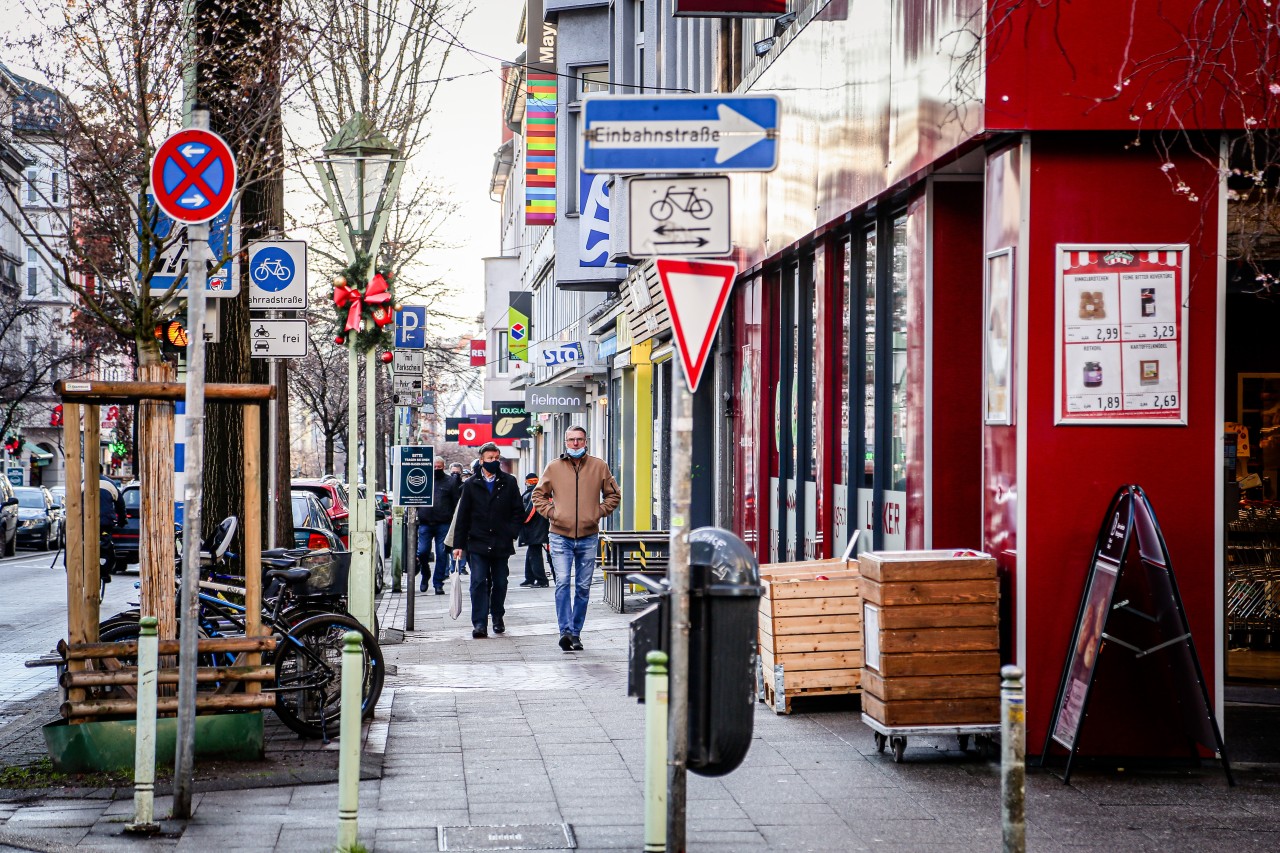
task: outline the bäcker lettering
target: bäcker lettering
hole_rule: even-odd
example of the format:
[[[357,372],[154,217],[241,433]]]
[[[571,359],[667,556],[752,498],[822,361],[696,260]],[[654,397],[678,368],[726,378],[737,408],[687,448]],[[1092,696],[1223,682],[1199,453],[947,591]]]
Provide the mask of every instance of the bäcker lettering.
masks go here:
[[[684,129],[654,130],[643,128],[632,130],[628,128],[596,128],[596,143],[651,143],[704,142],[710,145],[720,141],[720,131],[704,124],[698,128],[688,130]]]

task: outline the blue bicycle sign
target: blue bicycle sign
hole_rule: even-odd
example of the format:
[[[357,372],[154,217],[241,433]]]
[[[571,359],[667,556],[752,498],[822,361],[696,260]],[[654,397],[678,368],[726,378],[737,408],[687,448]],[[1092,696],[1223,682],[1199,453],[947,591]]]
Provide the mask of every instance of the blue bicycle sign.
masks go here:
[[[249,245],[249,265],[250,309],[305,309],[307,305],[307,264],[306,245],[305,241],[264,240]]]
[[[255,256],[250,271],[251,276],[258,287],[269,292],[277,292],[287,287],[293,280],[295,273],[294,261],[286,250],[275,247],[268,247],[259,250]]]

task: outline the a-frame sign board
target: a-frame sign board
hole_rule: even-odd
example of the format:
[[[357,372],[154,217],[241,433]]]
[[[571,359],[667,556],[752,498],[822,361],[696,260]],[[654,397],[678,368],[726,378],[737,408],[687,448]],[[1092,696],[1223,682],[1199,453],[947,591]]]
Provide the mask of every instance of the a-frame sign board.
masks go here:
[[[1062,781],[1069,781],[1074,760],[1080,752],[1081,731],[1088,714],[1097,663],[1104,653],[1129,655],[1146,666],[1162,669],[1157,673],[1178,695],[1169,697],[1181,710],[1194,757],[1199,757],[1196,743],[1219,755],[1229,784],[1234,784],[1224,743],[1215,717],[1175,579],[1166,544],[1149,500],[1138,485],[1121,486],[1108,507],[1093,553],[1089,573],[1041,757],[1041,767],[1048,762],[1054,742],[1068,750]],[[1140,574],[1128,577],[1124,589],[1143,593],[1144,609],[1133,604],[1136,594],[1118,602],[1113,599],[1126,571]],[[1136,559],[1130,559],[1130,547],[1136,542]]]

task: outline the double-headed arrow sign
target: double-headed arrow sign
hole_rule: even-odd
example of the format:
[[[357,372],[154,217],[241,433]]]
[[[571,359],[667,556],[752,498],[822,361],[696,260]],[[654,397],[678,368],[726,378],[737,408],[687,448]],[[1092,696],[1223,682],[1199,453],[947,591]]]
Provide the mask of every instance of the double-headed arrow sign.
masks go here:
[[[737,171],[771,171],[777,164],[779,101],[774,95],[724,96],[630,96],[588,95],[583,102],[583,171],[613,173],[646,172],[690,173]]]

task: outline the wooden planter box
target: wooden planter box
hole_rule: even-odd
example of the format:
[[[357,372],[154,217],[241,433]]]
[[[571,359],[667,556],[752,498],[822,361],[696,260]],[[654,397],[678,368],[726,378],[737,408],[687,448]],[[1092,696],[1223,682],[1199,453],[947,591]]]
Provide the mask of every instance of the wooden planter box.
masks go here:
[[[999,687],[998,584],[995,561],[987,555],[949,551],[863,553],[860,560],[866,645],[862,683],[864,712],[884,726],[998,724],[999,720]]]
[[[855,561],[831,560],[770,564],[761,567],[761,580],[764,590],[759,609],[758,649],[760,658],[759,696],[781,714],[790,712],[791,699],[798,695],[835,695],[858,693],[863,662],[862,620],[858,565]]]

